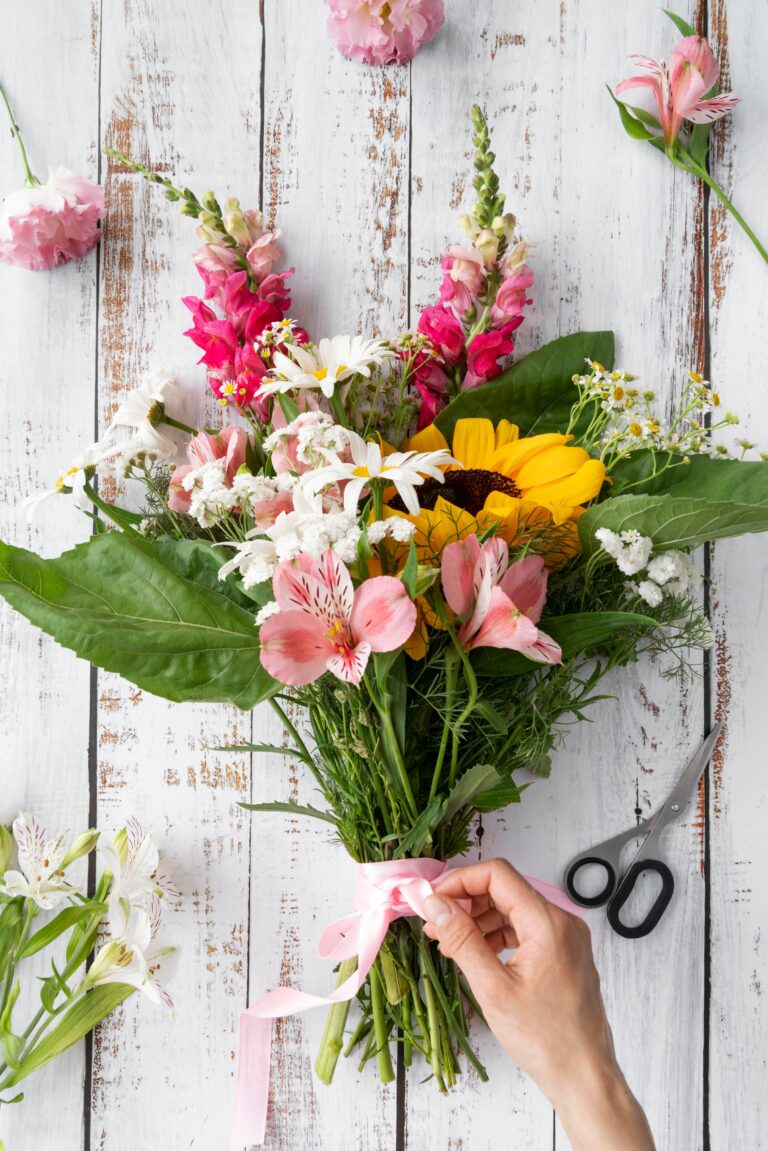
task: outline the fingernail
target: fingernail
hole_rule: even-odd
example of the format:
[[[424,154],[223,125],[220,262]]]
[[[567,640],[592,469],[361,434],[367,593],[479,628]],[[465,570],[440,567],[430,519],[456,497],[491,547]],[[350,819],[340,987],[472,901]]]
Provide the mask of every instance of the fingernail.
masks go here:
[[[433,895],[426,898],[424,904],[424,908],[430,921],[438,927],[445,925],[451,917],[452,911],[450,904],[441,899]]]

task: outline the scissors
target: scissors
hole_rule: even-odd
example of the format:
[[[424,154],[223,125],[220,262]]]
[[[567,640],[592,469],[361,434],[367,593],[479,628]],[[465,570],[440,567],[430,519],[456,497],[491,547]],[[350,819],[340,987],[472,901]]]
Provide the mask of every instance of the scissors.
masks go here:
[[[716,723],[681,775],[674,789],[657,812],[628,831],[611,838],[576,856],[566,868],[563,884],[572,900],[584,907],[591,908],[607,904],[607,918],[615,932],[625,938],[638,938],[646,936],[654,929],[671,900],[674,889],[674,878],[667,864],[655,856],[659,839],[666,826],[679,816],[696,788],[718,740],[722,724]],[[645,872],[655,872],[660,876],[662,883],[661,891],[645,919],[637,926],[628,926],[621,922],[619,913],[634,889],[638,879]],[[596,896],[586,896],[580,893],[575,884],[577,873],[586,865],[599,865],[606,872],[606,885]],[[621,857],[627,844],[642,836],[646,837],[626,872],[619,878]]]

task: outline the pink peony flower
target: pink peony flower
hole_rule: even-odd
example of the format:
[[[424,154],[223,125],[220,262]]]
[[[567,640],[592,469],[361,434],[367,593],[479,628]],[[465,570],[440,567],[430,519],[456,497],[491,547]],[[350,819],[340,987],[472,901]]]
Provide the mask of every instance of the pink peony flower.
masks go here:
[[[190,463],[176,468],[171,476],[168,495],[168,506],[172,511],[188,512],[192,495],[183,488],[182,483],[185,476],[207,463],[223,458],[226,462],[224,479],[230,488],[239,468],[245,463],[250,437],[243,428],[228,426],[215,435],[203,432],[192,438],[187,446],[187,456]]]
[[[464,354],[465,346],[464,332],[453,313],[440,305],[424,308],[418,322],[418,331],[426,335],[445,363],[451,365],[457,364]]]
[[[82,256],[98,243],[100,233],[98,222],[104,210],[104,189],[83,178],[74,175],[64,167],[49,168],[48,181],[30,184],[7,196],[0,214],[0,261],[32,270],[50,269]]]
[[[350,0],[325,0],[331,12],[328,19],[328,28],[331,39],[340,52],[348,58],[376,65],[407,62],[412,59],[421,46],[432,40],[444,23],[444,0]]]
[[[518,324],[512,323],[499,328],[478,334],[469,345],[467,371],[463,384],[465,388],[475,387],[499,375],[502,369],[499,361],[513,352],[514,342],[511,337],[511,333]]]

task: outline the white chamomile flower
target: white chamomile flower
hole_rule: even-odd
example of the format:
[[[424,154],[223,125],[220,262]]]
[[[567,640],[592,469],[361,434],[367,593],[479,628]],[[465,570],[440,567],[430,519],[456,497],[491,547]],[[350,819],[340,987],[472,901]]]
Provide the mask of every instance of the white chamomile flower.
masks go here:
[[[352,460],[342,461],[337,454],[329,451],[324,453],[329,461],[327,466],[306,474],[301,482],[308,491],[315,493],[334,483],[345,482],[344,495],[344,508],[350,514],[356,512],[358,502],[363,492],[372,482],[379,481],[384,485],[394,485],[409,513],[419,515],[419,504],[416,490],[428,476],[440,482],[444,480],[443,468],[458,462],[444,449],[428,452],[393,452],[385,456],[379,443],[365,440],[355,432],[349,432],[349,449]]]
[[[392,358],[394,354],[385,341],[371,340],[362,336],[349,336],[340,335],[329,338],[324,338],[316,345],[293,345],[289,347],[290,356],[276,350],[273,356],[273,368],[261,386],[261,394],[269,394],[297,389],[319,388],[329,400],[334,394],[336,385],[356,375],[370,376],[371,370]]]
[[[133,430],[133,434],[127,443],[121,446],[121,452],[126,460],[144,452],[161,461],[173,459],[177,453],[177,445],[172,439],[159,431],[158,425],[162,423],[167,399],[178,388],[175,379],[165,371],[157,370],[152,376],[148,385],[137,388],[128,394],[119,407],[109,427],[110,434],[118,428],[129,428]]]
[[[19,506],[19,511],[24,513],[30,522],[39,506],[53,495],[72,494],[79,510],[87,510],[92,506],[85,492],[85,484],[94,477],[99,464],[112,456],[119,454],[120,448],[114,444],[95,442],[74,458],[70,467],[66,469],[58,476],[53,488],[41,491],[25,498]]]
[[[29,814],[21,812],[14,821],[12,831],[17,846],[19,870],[7,870],[0,883],[0,890],[10,898],[19,897],[31,900],[44,910],[50,910],[67,901],[69,896],[78,892],[80,888],[67,882],[62,866],[68,853],[63,833],[52,839],[46,839],[45,829]]]

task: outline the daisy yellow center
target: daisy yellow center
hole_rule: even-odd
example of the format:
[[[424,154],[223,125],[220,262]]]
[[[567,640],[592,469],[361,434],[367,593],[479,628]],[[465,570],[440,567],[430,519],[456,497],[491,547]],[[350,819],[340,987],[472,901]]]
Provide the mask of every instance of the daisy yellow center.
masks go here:
[[[328,373],[326,368],[319,368],[312,373],[313,377],[320,381],[324,380]]]

